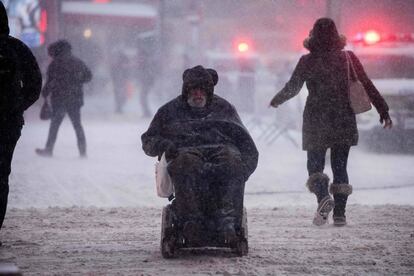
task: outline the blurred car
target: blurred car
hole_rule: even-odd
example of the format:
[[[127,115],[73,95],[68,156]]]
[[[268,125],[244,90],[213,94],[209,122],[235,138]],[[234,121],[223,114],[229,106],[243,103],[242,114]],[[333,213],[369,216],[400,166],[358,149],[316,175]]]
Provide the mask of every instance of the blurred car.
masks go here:
[[[220,77],[220,80],[217,85],[216,90],[219,94],[235,105],[240,112],[253,113],[255,109],[256,78],[260,64],[258,55],[251,47],[250,43],[243,41],[236,41],[233,49],[227,50],[208,50],[205,55],[207,66],[216,69]]]
[[[384,131],[379,124],[379,116],[374,108],[368,112],[357,115],[358,126],[360,130],[360,137],[361,143],[368,149],[379,152],[395,152],[414,153],[414,37],[412,34],[396,35],[381,35],[375,32],[371,31],[360,36],[351,43],[351,49],[358,56],[368,75],[389,105],[390,111],[390,115],[393,120],[394,125],[392,129]]]

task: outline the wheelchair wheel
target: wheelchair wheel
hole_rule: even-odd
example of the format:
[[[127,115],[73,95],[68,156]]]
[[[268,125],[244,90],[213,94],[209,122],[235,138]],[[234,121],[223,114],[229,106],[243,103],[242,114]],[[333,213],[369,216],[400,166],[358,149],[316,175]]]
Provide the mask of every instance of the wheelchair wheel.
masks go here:
[[[173,258],[174,256],[176,244],[175,243],[175,237],[173,229],[173,223],[171,205],[167,205],[167,206],[163,208],[162,212],[161,235],[161,240],[160,245],[161,253],[164,258]]]
[[[246,207],[243,207],[243,211],[242,226],[243,237],[247,240],[248,238],[248,231],[247,216],[247,212]]]
[[[242,256],[246,256],[248,253],[248,243],[246,239],[242,238],[236,243],[234,250],[233,248],[233,250],[237,255],[241,257]]]
[[[174,242],[170,240],[166,239],[163,239],[161,242],[161,253],[163,257],[164,258],[169,259],[174,257],[175,249]]]
[[[239,256],[244,256],[248,254],[248,234],[247,215],[247,211],[245,207],[244,206],[243,211],[242,223],[241,227],[238,240],[232,245],[232,252],[233,252]]]

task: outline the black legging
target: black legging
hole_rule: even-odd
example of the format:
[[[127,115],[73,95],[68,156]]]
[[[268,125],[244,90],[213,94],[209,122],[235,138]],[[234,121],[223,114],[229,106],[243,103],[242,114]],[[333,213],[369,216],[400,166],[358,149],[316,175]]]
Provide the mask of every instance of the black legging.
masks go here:
[[[331,148],[331,164],[333,175],[333,183],[338,184],[348,184],[349,182],[347,171],[347,162],[350,150],[350,146],[346,145],[338,145]],[[322,173],[324,169],[325,165],[325,158],[327,149],[321,149],[319,150],[308,150],[307,153],[308,160],[307,161],[307,167],[309,175],[316,173]]]
[[[4,128],[0,127],[0,229],[3,223],[7,207],[9,188],[8,180],[11,170],[11,165],[13,153],[17,142],[21,134],[21,126]]]
[[[66,113],[67,113],[71,121],[74,128],[76,134],[79,151],[81,155],[86,154],[86,140],[83,128],[81,122],[80,107],[60,107],[53,109],[53,115],[51,119],[51,123],[50,125],[48,137],[46,145],[46,149],[52,151],[57,138],[57,133]]]

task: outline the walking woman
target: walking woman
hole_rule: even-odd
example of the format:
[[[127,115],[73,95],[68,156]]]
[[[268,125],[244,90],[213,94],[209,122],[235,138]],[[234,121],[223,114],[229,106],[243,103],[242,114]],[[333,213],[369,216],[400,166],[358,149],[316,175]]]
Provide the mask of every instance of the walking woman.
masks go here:
[[[83,128],[81,122],[81,108],[84,102],[82,85],[92,79],[92,74],[89,68],[78,58],[73,55],[71,50],[72,48],[69,42],[65,40],[59,40],[48,46],[48,53],[53,59],[48,68],[47,73],[47,80],[41,94],[45,98],[50,97],[52,109],[52,115],[47,142],[44,149],[36,149],[36,153],[41,156],[52,156],[54,147],[56,141],[59,128],[67,113],[73,125],[76,134],[79,153],[81,157],[86,157],[86,140]]]
[[[358,134],[355,115],[351,107],[349,97],[348,70],[347,53],[356,71],[356,76],[363,85],[372,103],[380,115],[380,123],[384,124],[384,128],[392,128],[392,121],[388,112],[388,106],[365,72],[363,67],[353,52],[343,50],[346,44],[345,37],[339,35],[333,19],[328,18],[320,18],[315,23],[309,37],[304,42],[304,46],[311,52],[301,57],[290,79],[282,90],[275,95],[269,104],[276,108],[283,103],[298,94],[305,82],[309,92],[303,114],[303,150],[307,151],[307,166],[309,177],[306,184],[310,192],[316,194],[318,205],[313,222],[316,226],[326,224],[329,213],[333,208],[333,220],[335,226],[342,226],[346,224],[345,209],[348,197],[352,192],[352,187],[349,183],[347,171],[347,163],[350,147],[356,145],[358,141]],[[329,177],[323,173],[326,153],[329,148],[331,152],[331,164],[333,175],[333,183],[329,186]],[[333,194],[334,200],[328,193]]]

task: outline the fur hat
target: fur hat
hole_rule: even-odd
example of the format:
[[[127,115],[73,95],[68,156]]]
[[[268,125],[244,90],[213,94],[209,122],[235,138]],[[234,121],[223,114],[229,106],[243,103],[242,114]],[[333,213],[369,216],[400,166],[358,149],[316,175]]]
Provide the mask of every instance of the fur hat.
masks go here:
[[[186,69],[183,73],[183,77],[182,75],[183,80],[182,95],[184,101],[187,101],[190,90],[194,88],[202,88],[206,92],[207,96],[207,102],[210,102],[213,96],[214,92],[214,87],[218,82],[218,76],[217,72],[213,69],[209,68],[205,68],[199,65],[192,68]]]
[[[66,40],[62,40],[59,40],[51,44],[48,48],[48,54],[53,58],[55,58],[59,56],[70,54],[71,52],[72,47],[70,43]]]
[[[304,40],[303,46],[311,52],[319,52],[335,50],[341,50],[345,47],[346,43],[346,37],[338,33],[336,26],[333,20],[329,18],[320,18],[315,22],[313,27],[309,34],[309,37]]]

